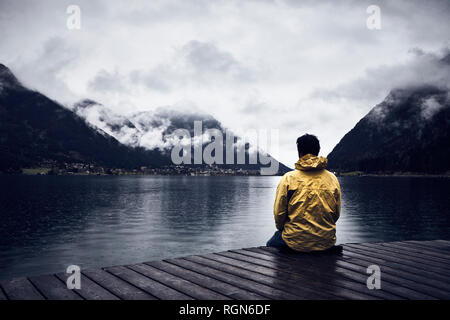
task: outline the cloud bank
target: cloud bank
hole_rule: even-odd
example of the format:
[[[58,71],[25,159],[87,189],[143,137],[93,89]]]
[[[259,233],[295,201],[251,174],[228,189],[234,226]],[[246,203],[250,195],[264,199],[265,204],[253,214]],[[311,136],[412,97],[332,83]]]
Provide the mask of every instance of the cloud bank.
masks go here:
[[[66,9],[73,1],[49,1],[1,0],[0,5],[0,61],[12,69],[24,83],[71,107],[78,101],[88,98],[97,101],[111,109],[119,117],[168,106],[183,109],[195,108],[210,113],[233,131],[248,128],[280,129],[280,160],[289,165],[296,161],[295,139],[305,132],[317,134],[321,140],[322,154],[326,155],[349,129],[395,87],[427,83],[448,84],[448,68],[441,68],[438,62],[450,46],[448,35],[450,31],[450,3],[446,0],[422,1],[296,1],[292,0],[242,1],[171,0],[157,1],[76,1],[81,10],[81,30],[68,30]],[[367,7],[374,4],[381,8],[381,30],[367,30]],[[150,143],[158,131],[148,136]],[[127,138],[131,144],[134,138],[131,133]]]

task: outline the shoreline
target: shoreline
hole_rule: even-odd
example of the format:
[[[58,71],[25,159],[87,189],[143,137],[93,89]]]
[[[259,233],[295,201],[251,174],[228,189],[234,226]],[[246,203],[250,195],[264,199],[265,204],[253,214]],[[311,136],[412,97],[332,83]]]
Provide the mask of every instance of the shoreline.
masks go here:
[[[338,177],[419,177],[440,178],[450,178],[450,173],[440,174],[415,173],[411,173],[407,172],[403,173],[399,172],[395,173],[373,173],[353,172],[349,172],[345,173],[333,173]]]
[[[258,170],[203,170],[181,171],[165,168],[161,169],[157,168],[150,170],[117,169],[99,170],[82,170],[72,171],[60,170],[56,171],[46,167],[38,167],[36,168],[24,168],[17,172],[0,172],[0,175],[35,176],[267,176],[265,175],[261,175]],[[450,172],[437,174],[429,173],[399,172],[389,173],[368,173],[361,171],[338,172],[333,170],[329,170],[338,177],[418,177],[441,178],[450,178]],[[285,173],[279,173],[274,175],[266,175],[269,176],[283,176]]]
[[[201,167],[168,166],[164,167],[152,168],[143,166],[139,168],[130,169],[120,168],[108,168],[99,166],[79,164],[74,164],[63,167],[51,167],[45,166],[24,168],[12,170],[0,171],[0,175],[11,175],[42,176],[46,175],[61,176],[261,176],[261,169],[227,168],[220,168],[216,166]],[[275,174],[278,176],[283,174],[283,172]]]

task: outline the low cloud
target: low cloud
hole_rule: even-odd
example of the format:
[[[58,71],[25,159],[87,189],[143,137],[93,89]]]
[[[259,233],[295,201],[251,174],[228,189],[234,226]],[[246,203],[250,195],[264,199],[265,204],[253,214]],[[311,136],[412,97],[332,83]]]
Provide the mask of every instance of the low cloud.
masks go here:
[[[446,103],[443,103],[439,101],[434,97],[430,97],[424,100],[421,105],[421,116],[422,116],[424,120],[428,120],[432,118],[435,114],[445,107],[445,104],[449,105],[450,103],[449,95],[447,93],[447,98],[445,102]]]
[[[99,132],[112,136],[122,143],[134,147],[141,147],[150,150],[158,149],[162,151],[169,151],[174,145],[178,143],[178,137],[172,133],[174,130],[182,128],[187,129],[191,131],[195,120],[202,120],[207,128],[208,124],[215,128],[221,128],[220,123],[213,119],[210,115],[199,113],[195,111],[178,110],[173,107],[168,107],[162,108],[152,111],[148,111],[133,113],[125,116],[116,113],[106,106],[91,100],[83,100],[74,105],[73,111]],[[211,140],[206,131],[201,138],[205,141]]]
[[[254,78],[250,69],[244,66],[229,52],[220,49],[214,44],[210,42],[204,42],[196,40],[191,40],[173,51],[171,56],[164,62],[148,70],[134,70],[130,72],[130,79],[134,85],[143,85],[150,89],[165,92],[171,91],[184,86],[204,86],[225,85],[230,82],[239,83],[252,81]]]
[[[45,41],[36,51],[36,54],[31,59],[18,63],[18,61],[12,63],[12,67],[8,65],[21,81],[27,87],[41,91],[53,99],[57,99],[61,102],[68,103],[77,97],[69,87],[65,80],[71,74],[71,70],[76,63],[78,56],[78,49],[61,37],[55,36]],[[42,86],[46,86],[43,91]]]
[[[124,79],[117,70],[111,73],[106,70],[102,69],[96,75],[88,84],[89,89],[96,91],[107,91],[120,92],[124,90],[125,88],[123,84]]]
[[[193,40],[184,45],[178,53],[180,57],[184,58],[194,74],[194,78],[209,81],[211,77],[228,77],[233,81],[247,81],[252,79],[251,71],[242,65],[235,59],[231,53],[219,49],[215,44]]]
[[[375,105],[381,102],[394,87],[426,81],[433,83],[449,83],[445,68],[436,64],[436,57],[440,57],[439,48],[448,47],[450,2],[446,0],[421,1],[417,0],[388,1],[384,0],[304,1],[285,0],[269,1],[219,1],[199,0],[189,1],[167,0],[125,2],[101,0],[77,0],[81,10],[81,30],[67,30],[66,25],[68,1],[1,0],[0,5],[0,62],[8,66],[24,84],[68,105],[86,98],[101,102],[118,115],[127,115],[168,105],[188,109],[193,105],[207,111],[229,128],[280,129],[280,159],[288,164],[296,161],[295,138],[306,131],[319,135],[324,154],[328,153],[344,134]],[[367,8],[371,3],[381,7],[381,30],[368,30],[366,26]]]
[[[329,89],[318,89],[314,90],[310,97],[333,101],[344,99],[360,101],[365,101],[382,100],[387,95],[389,91],[399,88],[415,87],[428,85],[440,88],[450,89],[450,65],[449,61],[450,53],[450,48],[441,49],[439,53],[431,52],[427,52],[419,48],[414,48],[409,51],[409,55],[408,59],[398,64],[385,65],[365,70],[364,74],[356,79]]]

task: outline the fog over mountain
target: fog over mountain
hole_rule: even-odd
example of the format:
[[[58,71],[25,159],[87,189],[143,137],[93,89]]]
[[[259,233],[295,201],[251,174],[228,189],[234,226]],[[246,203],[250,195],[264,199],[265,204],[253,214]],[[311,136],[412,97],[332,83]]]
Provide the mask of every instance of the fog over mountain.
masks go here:
[[[30,90],[23,86],[6,66],[0,63],[0,172],[20,172],[20,168],[44,166],[48,167],[55,166],[65,163],[82,163],[109,167],[134,168],[144,165],[160,166],[169,163],[167,158],[158,152],[125,146],[109,135],[93,129],[81,118],[57,102],[50,99],[38,92]]]
[[[226,131],[219,122],[210,115],[166,109],[159,109],[154,112],[138,112],[127,117],[116,114],[106,107],[91,100],[80,101],[70,110],[38,92],[30,90],[23,86],[6,66],[0,63],[0,172],[20,172],[21,168],[30,167],[55,167],[78,163],[116,168],[136,169],[142,166],[156,168],[175,165],[171,152],[180,141],[179,129],[184,129],[188,137],[181,142],[190,144],[184,148],[190,152],[198,146],[203,157],[209,144],[218,141],[218,145],[211,149],[214,156],[214,162],[208,162],[204,159],[197,163],[190,160],[182,164],[189,165],[194,164],[205,165],[214,163],[224,168],[254,170],[274,165],[272,171],[264,174],[275,174],[279,171],[284,172],[288,169],[276,160],[239,137],[234,138],[229,152],[225,139],[221,141],[207,129],[214,129],[217,134],[225,136]],[[237,159],[239,145],[243,145],[244,162],[238,164]],[[231,152],[231,163],[218,155]],[[195,121],[201,121],[199,127],[200,132],[195,132],[194,127]],[[255,156],[256,162],[250,162],[251,155]],[[262,159],[266,159],[270,163],[263,163]]]
[[[152,111],[142,111],[125,116],[116,114],[106,106],[91,100],[84,100],[74,104],[73,111],[99,132],[108,134],[124,144],[133,147],[137,147],[152,151],[157,150],[164,154],[170,154],[173,148],[180,145],[180,135],[179,130],[183,130],[188,135],[188,139],[182,140],[181,144],[190,143],[191,151],[200,145],[203,151],[207,145],[217,141],[223,147],[221,153],[217,154],[217,163],[222,164],[226,167],[232,167],[244,158],[239,158],[239,152],[245,153],[245,164],[240,162],[240,167],[254,170],[260,167],[253,161],[265,161],[261,158],[267,153],[271,154],[270,159],[275,156],[272,152],[277,150],[275,144],[271,139],[270,132],[259,132],[255,130],[249,130],[241,136],[223,127],[221,123],[209,114],[200,111],[178,110],[168,107],[162,107]],[[281,163],[281,173],[289,169]],[[193,154],[190,163],[195,163]],[[196,122],[198,126],[196,131]]]
[[[316,134],[321,140],[322,155],[326,155],[349,130],[393,89],[427,79],[439,79],[433,55],[440,56],[443,48],[449,48],[450,22],[450,0],[343,0],[338,2],[330,0],[222,1],[199,0],[187,1],[171,0],[133,1],[81,0],[75,2],[47,0],[1,0],[0,5],[0,61],[12,69],[25,85],[68,107],[87,98],[102,104],[118,115],[128,117],[133,113],[153,111],[166,105],[174,109],[195,107],[219,120],[223,126],[237,132],[246,128],[280,130],[279,148],[281,161],[292,166],[297,159],[295,143],[297,137],[306,132]],[[381,30],[369,30],[365,24],[369,16],[366,10],[371,5],[380,6]],[[78,5],[81,13],[81,28],[72,30],[67,28],[68,5]]]
[[[226,132],[220,122],[215,119],[210,115],[205,113],[184,110],[179,111],[170,107],[161,107],[153,111],[143,111],[131,114],[127,116],[117,114],[109,108],[101,104],[91,100],[82,100],[74,105],[73,111],[95,128],[104,132],[112,136],[122,143],[128,145],[135,147],[142,147],[149,150],[158,149],[162,151],[170,149],[177,143],[179,139],[171,134],[177,129],[186,129],[190,130],[193,136],[194,121],[202,121],[204,130],[214,128]],[[205,134],[204,139],[210,138]]]

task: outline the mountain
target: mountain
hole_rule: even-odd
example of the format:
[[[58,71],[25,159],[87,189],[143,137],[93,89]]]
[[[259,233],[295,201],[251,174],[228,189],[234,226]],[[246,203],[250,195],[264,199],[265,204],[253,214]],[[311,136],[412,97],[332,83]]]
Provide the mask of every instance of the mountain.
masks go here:
[[[122,143],[134,147],[139,147],[150,150],[158,150],[169,158],[172,149],[178,140],[175,133],[177,129],[186,129],[192,139],[192,148],[199,143],[195,138],[194,121],[201,121],[201,131],[203,142],[203,149],[211,142],[210,138],[206,133],[207,130],[212,129],[217,130],[223,137],[223,146],[222,151],[224,164],[217,165],[218,168],[253,170],[258,170],[262,167],[266,167],[259,164],[250,164],[250,154],[253,154],[258,160],[261,155],[260,151],[254,150],[237,135],[234,139],[234,145],[245,144],[245,164],[226,164],[226,155],[227,151],[225,138],[227,131],[218,120],[206,113],[197,111],[181,111],[171,108],[159,108],[153,111],[144,111],[135,113],[125,116],[116,114],[109,108],[101,104],[91,100],[84,100],[75,104],[73,110],[78,115],[95,128],[101,132],[105,132],[112,136]],[[279,167],[279,173],[283,173],[291,170],[282,163],[278,163]],[[237,159],[237,149],[234,148],[233,155],[236,163]],[[192,150],[191,163],[194,163],[194,156]],[[279,162],[274,159],[269,155],[271,161]]]
[[[147,111],[125,116],[116,114],[106,107],[92,100],[84,100],[78,103],[70,110],[40,93],[26,88],[20,82],[6,66],[0,64],[0,172],[20,172],[21,168],[46,166],[50,167],[78,163],[114,168],[135,169],[142,167],[157,168],[172,166],[171,152],[176,136],[175,129],[185,129],[193,135],[194,121],[202,120],[203,130],[214,128],[224,134],[225,130],[220,123],[210,115],[191,112],[183,112],[165,109],[159,109],[154,112]],[[216,167],[250,170],[258,170],[265,166],[259,164],[248,164],[250,148],[246,144],[246,164],[220,165]],[[279,163],[279,174],[290,170]],[[272,161],[278,162],[271,157]]]
[[[429,85],[424,85],[415,87],[392,90],[383,102],[374,107],[365,117],[361,119],[353,129],[345,135],[328,156],[329,167],[337,171],[359,171],[377,173],[409,172],[416,173],[445,173],[450,171],[450,92],[446,88]]]
[[[168,159],[157,152],[146,151],[125,146],[109,135],[95,130],[76,114],[38,92],[27,89],[22,85],[6,66],[0,64],[0,172],[14,172],[24,167],[32,167],[44,164],[67,163],[82,163],[102,165],[110,167],[132,168],[147,164],[163,164],[168,163]]]
[[[92,100],[87,99],[79,102],[74,105],[73,111],[93,127],[112,136],[122,143],[128,145],[135,147],[140,147],[151,150],[157,148],[163,151],[173,146],[172,133],[177,129],[187,129],[193,137],[194,121],[202,121],[202,130],[217,129],[224,133],[225,130],[220,123],[209,114],[191,111],[179,111],[174,109],[164,108],[159,108],[154,111],[143,111],[131,114],[127,116],[117,114],[109,108]]]

